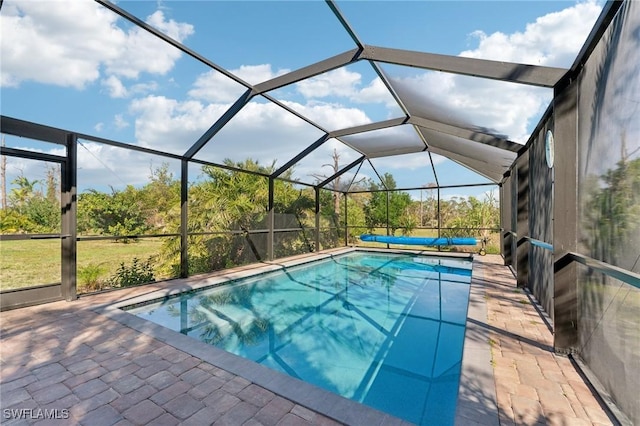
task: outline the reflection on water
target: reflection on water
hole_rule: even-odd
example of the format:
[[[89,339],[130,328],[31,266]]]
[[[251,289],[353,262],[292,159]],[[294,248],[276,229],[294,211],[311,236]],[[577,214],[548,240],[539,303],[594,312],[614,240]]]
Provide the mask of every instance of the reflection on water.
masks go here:
[[[453,424],[458,387],[471,275],[471,263],[467,261],[396,255],[352,253],[347,255],[239,282],[233,285],[134,309],[132,313],[287,374],[416,423],[431,424]]]

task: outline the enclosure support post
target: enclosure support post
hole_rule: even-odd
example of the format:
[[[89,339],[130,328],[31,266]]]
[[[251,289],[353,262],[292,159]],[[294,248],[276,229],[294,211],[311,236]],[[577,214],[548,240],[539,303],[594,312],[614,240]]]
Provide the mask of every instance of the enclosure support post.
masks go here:
[[[554,281],[554,350],[560,353],[570,353],[578,346],[578,300],[577,296],[578,274],[577,264],[573,262],[566,264],[559,264],[558,260],[564,257],[567,252],[576,252],[578,248],[578,215],[577,122],[577,84],[573,83],[554,96],[554,109],[555,181],[553,187],[553,213]]]
[[[506,232],[505,234],[506,229],[504,221],[505,210],[504,205],[504,189],[502,183],[500,183],[499,188],[499,214],[500,220],[499,224],[500,230],[499,242],[500,246],[500,253],[504,261],[506,258],[505,242],[506,240]]]
[[[268,224],[267,247],[267,259],[270,261],[274,259],[274,226],[275,222],[274,209],[274,179],[270,177],[268,181]]]
[[[62,283],[61,288],[62,295],[68,302],[77,299],[77,135],[73,134],[68,134],[66,143],[67,153],[66,161],[63,165],[61,190],[62,188],[61,199],[62,210],[61,225],[62,236],[61,245],[62,252],[61,279]]]
[[[320,187],[314,187],[315,193],[315,250],[317,253],[320,249]]]
[[[390,235],[389,222],[389,211],[390,195],[388,189],[386,192],[386,235],[388,236]],[[389,248],[389,243],[387,243],[387,248]]]
[[[189,164],[188,160],[183,159],[181,163],[181,208],[180,231],[180,277],[184,278],[189,276],[188,259],[188,168]]]
[[[517,229],[517,201],[518,203],[517,184],[518,180],[516,167],[515,165],[510,180],[510,186],[509,190],[511,195],[510,199],[511,204],[510,213],[511,232],[510,237],[511,268],[516,275],[518,266],[517,259],[517,236],[518,238]]]
[[[437,225],[438,229],[437,230],[437,235],[439,239],[441,236],[441,229],[442,225],[441,216],[441,199],[440,188],[438,185],[437,192]],[[438,251],[441,251],[441,246],[438,246]]]
[[[505,267],[506,266],[511,266],[512,262],[512,248],[511,241],[512,237],[511,214],[511,171],[508,171],[505,175],[501,184],[500,185],[500,216],[501,220],[500,224],[501,230],[501,251]]]
[[[343,193],[344,197],[344,210],[345,208],[344,215],[344,245],[348,247],[348,219],[347,221],[348,216],[347,212],[348,206],[348,195],[345,191],[345,193]]]
[[[516,162],[517,196],[516,225],[517,240],[516,247],[516,258],[517,266],[516,270],[517,280],[517,285],[520,289],[528,287],[529,263],[529,257],[530,243],[525,237],[529,235],[529,153],[527,151],[518,158]]]

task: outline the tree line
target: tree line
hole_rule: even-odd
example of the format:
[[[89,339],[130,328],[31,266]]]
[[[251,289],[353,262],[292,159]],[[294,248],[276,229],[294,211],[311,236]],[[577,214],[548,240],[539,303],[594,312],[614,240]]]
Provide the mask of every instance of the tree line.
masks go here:
[[[263,165],[252,158],[239,162],[225,161],[226,168],[202,165],[201,175],[188,184],[189,275],[265,259],[267,247],[269,188],[267,175],[275,171],[275,164]],[[181,213],[180,198],[180,181],[171,172],[167,163],[150,170],[148,182],[139,188],[129,185],[122,189],[99,190],[91,188],[78,194],[77,211],[77,231],[79,235],[101,235],[116,236],[119,243],[135,243],[136,237],[153,234],[179,234]],[[417,227],[438,227],[437,200],[433,197],[418,201],[411,198],[409,192],[396,190],[396,183],[392,174],[381,175],[382,183],[366,180],[359,181],[353,189],[371,191],[349,194],[346,203],[338,201],[345,198],[342,193],[325,190],[320,191],[321,218],[320,249],[342,245],[345,237],[345,207],[350,242],[356,242],[359,234],[386,227],[388,216],[390,232],[410,235]],[[6,207],[0,211],[0,230],[3,234],[20,233],[60,233],[60,201],[59,170],[47,169],[46,180],[33,180],[20,176],[13,180]],[[279,257],[315,250],[315,193],[312,187],[298,187],[287,180],[275,179],[274,184],[274,228],[287,231],[274,233],[274,256]],[[499,214],[496,200],[469,197],[440,201],[440,222],[443,227],[456,228],[472,234],[479,228],[498,227]],[[177,276],[180,263],[180,238],[164,238],[161,252],[153,257],[154,270],[163,276]],[[282,177],[292,179],[291,170]]]

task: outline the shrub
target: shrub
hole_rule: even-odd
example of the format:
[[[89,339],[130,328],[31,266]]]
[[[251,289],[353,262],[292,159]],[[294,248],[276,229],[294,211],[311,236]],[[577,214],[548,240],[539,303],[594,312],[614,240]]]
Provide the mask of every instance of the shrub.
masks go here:
[[[137,258],[134,257],[131,265],[126,265],[122,262],[113,276],[109,278],[109,284],[114,287],[125,287],[149,283],[155,281],[155,279],[152,265],[152,258],[147,259],[147,261],[142,262]]]
[[[102,290],[104,284],[100,277],[105,271],[105,268],[99,264],[95,264],[91,263],[83,267],[79,267],[77,273],[77,277],[80,282],[80,285],[87,291],[95,291]]]

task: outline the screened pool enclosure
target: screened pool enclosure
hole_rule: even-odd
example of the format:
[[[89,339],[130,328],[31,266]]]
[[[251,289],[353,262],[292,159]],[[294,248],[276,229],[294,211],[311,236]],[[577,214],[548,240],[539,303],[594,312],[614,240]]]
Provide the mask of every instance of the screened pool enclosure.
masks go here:
[[[501,255],[518,280],[540,304],[553,329],[555,352],[571,354],[612,402],[612,410],[622,419],[640,423],[639,384],[628,378],[640,374],[640,138],[640,4],[632,1],[603,3],[576,51],[562,60],[546,45],[538,57],[522,55],[522,62],[504,59],[505,51],[466,51],[458,56],[438,47],[440,38],[418,39],[407,24],[401,37],[398,22],[417,24],[420,13],[433,22],[442,5],[437,2],[170,2],[84,1],[65,9],[46,2],[6,1],[2,3],[2,249],[1,310],[61,300],[73,301],[83,294],[199,274],[236,266],[351,245],[384,248],[480,252]],[[412,246],[362,241],[361,234],[430,238],[476,238],[477,245]],[[40,48],[17,49],[18,37],[30,32],[39,35]],[[233,32],[199,32],[218,20]],[[197,10],[200,22],[185,24],[184,10]],[[70,24],[82,10],[94,20],[83,25]],[[102,31],[120,44],[102,46],[97,35]],[[93,65],[96,75],[83,78],[82,70]],[[472,1],[469,11],[492,5]],[[458,8],[445,18],[453,27]],[[43,50],[55,41],[66,48]],[[100,98],[88,97],[90,87]]]

